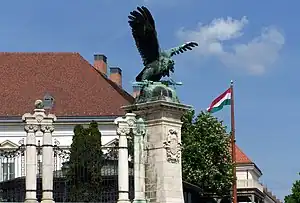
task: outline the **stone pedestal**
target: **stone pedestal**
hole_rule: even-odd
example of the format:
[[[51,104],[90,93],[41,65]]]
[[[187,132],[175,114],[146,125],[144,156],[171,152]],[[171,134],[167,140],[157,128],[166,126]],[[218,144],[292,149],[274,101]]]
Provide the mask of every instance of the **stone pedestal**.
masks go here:
[[[182,104],[164,101],[155,101],[153,102],[141,103],[124,107],[123,108],[125,111],[134,113],[138,116],[142,117],[146,122],[146,161],[145,167],[146,175],[146,197],[150,202],[161,203],[184,203],[182,183],[181,154],[181,125],[182,127],[181,117],[190,107]]]

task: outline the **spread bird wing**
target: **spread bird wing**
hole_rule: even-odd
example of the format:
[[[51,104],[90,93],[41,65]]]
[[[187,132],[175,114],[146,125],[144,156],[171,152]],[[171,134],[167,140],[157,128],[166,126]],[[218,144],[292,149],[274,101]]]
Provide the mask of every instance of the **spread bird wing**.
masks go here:
[[[193,50],[191,49],[198,46],[198,43],[194,42],[188,42],[180,46],[170,49],[170,51],[169,52],[171,57],[175,55],[177,55],[184,52],[188,50]]]
[[[128,22],[132,30],[132,34],[139,52],[142,58],[144,66],[148,65],[149,64],[154,61],[159,59],[159,45],[157,37],[157,33],[155,27],[155,23],[153,18],[150,12],[146,7],[142,6],[143,7],[137,7],[137,10],[130,12],[130,16],[128,16],[129,20]]]

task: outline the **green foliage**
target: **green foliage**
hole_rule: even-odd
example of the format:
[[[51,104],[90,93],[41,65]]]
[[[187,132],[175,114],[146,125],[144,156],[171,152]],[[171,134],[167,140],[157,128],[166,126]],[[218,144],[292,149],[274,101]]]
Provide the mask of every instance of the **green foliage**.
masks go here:
[[[70,190],[70,201],[75,202],[91,202],[100,201],[99,194],[102,190],[101,185],[102,181],[101,176],[101,170],[103,163],[103,153],[101,147],[101,134],[98,128],[97,122],[91,122],[88,128],[84,128],[81,124],[74,127],[74,134],[73,141],[71,147],[71,152],[70,156],[69,167],[66,174],[69,188]]]
[[[291,189],[292,193],[290,195],[286,196],[285,195],[284,202],[287,203],[299,203],[300,201],[300,180],[297,180],[293,183],[292,190]]]
[[[213,194],[224,197],[229,195],[231,189],[233,177],[233,168],[230,151],[230,139],[226,132],[226,128],[214,117],[207,113],[201,112],[195,119],[195,115],[194,111],[191,111],[182,117],[183,124],[182,129],[182,142],[183,146],[182,157],[182,167],[184,180],[199,186],[203,189],[203,195],[208,194]]]

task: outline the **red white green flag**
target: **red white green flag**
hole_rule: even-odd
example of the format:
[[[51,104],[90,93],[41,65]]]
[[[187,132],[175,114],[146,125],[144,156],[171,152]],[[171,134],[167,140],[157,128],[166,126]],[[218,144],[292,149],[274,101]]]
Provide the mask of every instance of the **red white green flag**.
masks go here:
[[[207,110],[208,112],[212,113],[216,112],[220,110],[226,105],[231,105],[231,95],[232,89],[230,88],[228,89],[218,97],[214,100],[213,101]]]

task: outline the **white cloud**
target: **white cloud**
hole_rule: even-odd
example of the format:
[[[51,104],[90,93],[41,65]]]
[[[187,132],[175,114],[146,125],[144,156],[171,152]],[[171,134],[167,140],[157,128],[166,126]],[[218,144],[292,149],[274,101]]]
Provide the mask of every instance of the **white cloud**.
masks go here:
[[[229,43],[235,39],[240,38],[243,34],[243,28],[249,23],[246,17],[241,18],[240,20],[236,20],[229,17],[226,19],[221,18],[213,20],[210,24],[206,25],[199,23],[197,29],[193,30],[187,30],[182,28],[177,32],[177,36],[183,40],[192,41],[196,41],[200,44],[197,49],[198,53],[203,56],[212,56],[216,57],[225,65],[229,67],[240,68],[246,69],[249,73],[256,74],[262,74],[275,62],[283,45],[285,40],[283,35],[276,29],[272,27],[264,28],[260,36],[258,36],[246,43]],[[228,42],[226,47],[230,48],[225,50],[224,47],[225,42]]]

